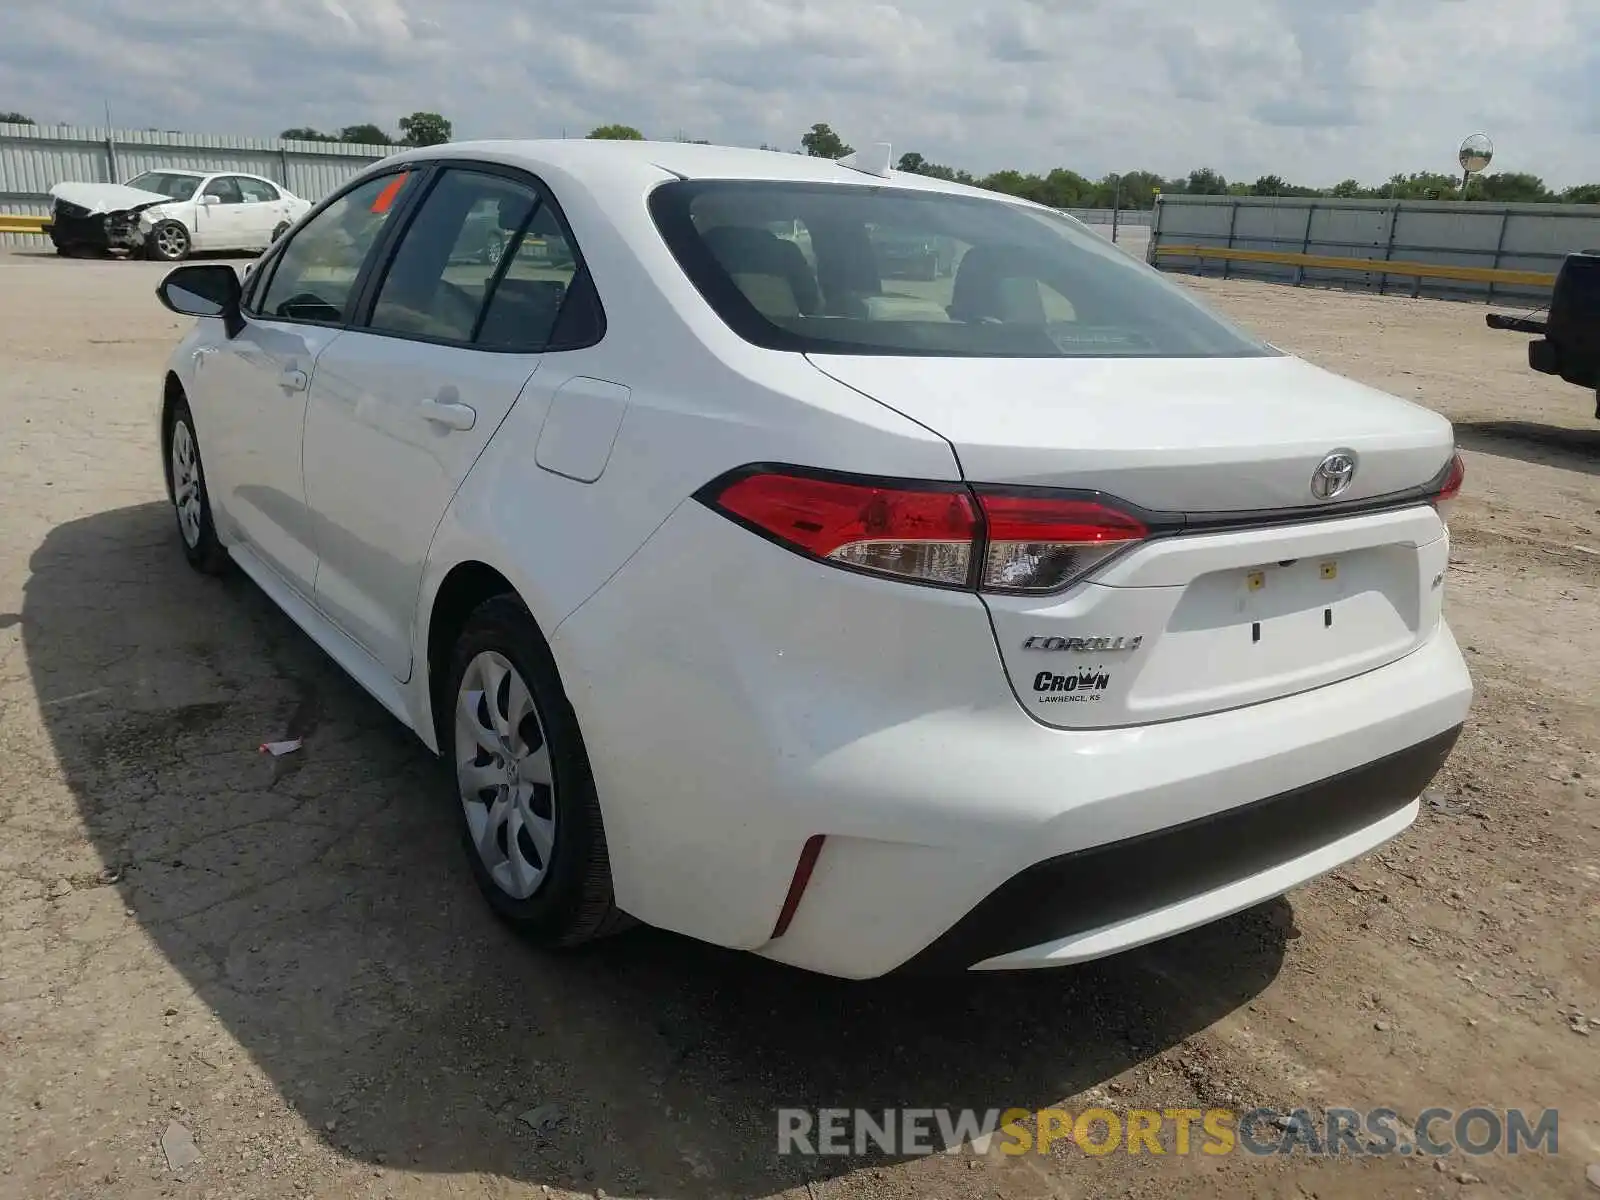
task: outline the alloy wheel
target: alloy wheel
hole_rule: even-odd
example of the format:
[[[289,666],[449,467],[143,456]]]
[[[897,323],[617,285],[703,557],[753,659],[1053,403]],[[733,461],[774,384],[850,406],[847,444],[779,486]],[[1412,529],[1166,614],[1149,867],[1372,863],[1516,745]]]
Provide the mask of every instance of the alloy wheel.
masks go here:
[[[474,656],[463,674],[456,700],[456,770],[460,797],[471,838],[485,870],[500,890],[513,899],[524,900],[536,893],[549,873],[556,836],[555,784],[544,729],[531,691],[517,668],[502,654],[488,649]]]
[[[157,233],[157,244],[160,251],[166,258],[173,259],[181,257],[187,249],[187,237],[180,228],[170,223]]]
[[[203,521],[203,501],[201,472],[193,436],[186,421],[179,419],[173,424],[170,452],[174,501],[181,533],[187,545],[192,549],[199,547]]]

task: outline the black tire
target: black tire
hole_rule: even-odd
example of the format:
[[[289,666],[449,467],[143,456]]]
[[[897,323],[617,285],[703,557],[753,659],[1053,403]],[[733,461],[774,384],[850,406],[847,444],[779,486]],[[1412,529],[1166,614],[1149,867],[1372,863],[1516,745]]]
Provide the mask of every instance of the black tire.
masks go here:
[[[145,250],[148,258],[155,261],[170,262],[182,261],[188,257],[193,246],[187,230],[181,223],[173,220],[162,220],[153,227],[145,242]]]
[[[634,922],[615,905],[602,816],[582,736],[548,647],[527,609],[515,595],[507,594],[488,599],[471,614],[453,649],[436,719],[440,745],[449,766],[451,794],[460,817],[461,843],[476,883],[495,914],[536,944],[549,949],[571,947],[622,931]],[[546,875],[532,895],[517,899],[497,885],[475,846],[455,772],[463,750],[457,747],[456,699],[471,662],[487,650],[508,660],[528,687],[550,756],[555,836]]]
[[[185,400],[179,397],[170,411],[163,439],[163,452],[168,491],[178,528],[180,544],[191,567],[204,574],[221,575],[228,570],[230,560],[216,533],[193,416]],[[186,431],[192,448],[194,468],[193,485],[197,491],[199,508],[198,533],[192,536],[186,522],[178,490],[179,482],[174,462],[174,448],[180,436],[180,427]]]
[[[276,243],[289,229],[291,225],[287,222],[280,222],[273,230],[271,236],[271,243]]]

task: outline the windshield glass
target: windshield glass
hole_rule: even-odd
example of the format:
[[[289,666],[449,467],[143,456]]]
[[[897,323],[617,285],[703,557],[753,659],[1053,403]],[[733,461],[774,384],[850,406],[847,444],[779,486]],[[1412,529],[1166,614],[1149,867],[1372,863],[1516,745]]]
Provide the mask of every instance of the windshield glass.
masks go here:
[[[140,175],[129,181],[128,187],[161,194],[175,200],[186,200],[191,199],[201,180],[199,176],[166,172],[152,171]]]
[[[681,266],[721,318],[746,340],[770,348],[821,353],[1017,357],[1240,357],[1275,355],[1271,348],[1212,312],[1182,287],[1136,261],[1086,227],[1064,216],[999,200],[893,187],[760,181],[688,181],[663,185],[649,201],[656,223]]]

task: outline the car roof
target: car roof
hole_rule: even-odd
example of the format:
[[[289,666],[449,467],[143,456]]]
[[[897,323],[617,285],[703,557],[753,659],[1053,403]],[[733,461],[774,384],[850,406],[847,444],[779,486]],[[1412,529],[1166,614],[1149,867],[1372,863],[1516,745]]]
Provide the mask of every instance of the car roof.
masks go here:
[[[536,171],[555,168],[592,190],[628,181],[645,190],[670,178],[808,182],[900,187],[981,197],[1037,207],[1028,202],[979,188],[896,170],[883,177],[847,167],[831,160],[786,152],[694,143],[589,139],[545,139],[457,142],[403,152],[387,162],[461,157],[492,160]]]

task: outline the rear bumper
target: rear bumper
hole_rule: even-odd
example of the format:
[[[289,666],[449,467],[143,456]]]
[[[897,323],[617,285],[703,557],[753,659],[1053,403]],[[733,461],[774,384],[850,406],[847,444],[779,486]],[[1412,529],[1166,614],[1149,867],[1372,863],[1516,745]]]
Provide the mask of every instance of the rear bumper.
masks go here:
[[[1338,683],[1238,709],[1135,727],[1069,730],[1042,726],[1016,704],[983,606],[974,594],[921,588],[818,567],[691,503],[679,509],[621,571],[552,634],[551,644],[586,741],[603,810],[618,904],[645,922],[817,971],[856,979],[882,975],[929,954],[922,966],[1034,966],[1093,958],[1177,932],[1278,894],[1396,835],[1416,816],[1414,800],[1468,714],[1473,686],[1447,624],[1405,658]],[[1187,869],[1168,886],[1149,883],[1173,859],[1202,858],[1215,844],[1216,830],[1245,830],[1258,844],[1208,871]],[[826,839],[791,922],[781,937],[771,936],[807,840]],[[1072,880],[1101,846],[1119,868],[1083,887]],[[1011,895],[1027,895],[1045,916],[999,911]],[[1302,832],[1290,818],[1297,806],[1321,812]],[[1097,909],[1069,920],[1087,885]],[[1382,777],[1381,795],[1357,795]]]
[[[989,895],[941,937],[898,969],[901,973],[1047,966],[1087,960],[1190,928],[1275,896],[1381,844],[1410,824],[1418,809],[1417,797],[1445,762],[1461,731],[1458,726],[1418,744],[1321,781],[1154,832],[1043,860],[1018,873]]]

